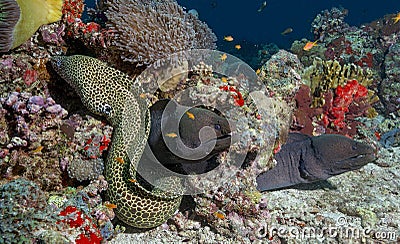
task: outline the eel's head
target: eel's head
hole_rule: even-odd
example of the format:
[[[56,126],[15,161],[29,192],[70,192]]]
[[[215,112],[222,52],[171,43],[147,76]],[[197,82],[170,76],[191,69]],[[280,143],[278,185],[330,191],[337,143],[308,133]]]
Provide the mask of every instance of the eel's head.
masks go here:
[[[377,158],[373,147],[364,143],[359,142],[340,135],[327,134],[316,137],[312,137],[312,145],[314,149],[316,157],[320,159],[319,162],[321,169],[328,177],[349,171],[358,169]]]
[[[85,67],[83,67],[85,58],[82,56],[53,56],[50,60],[52,67],[62,79],[63,79],[76,90],[79,90],[85,88],[83,84],[80,79],[84,74]]]
[[[229,148],[231,141],[231,130],[230,125],[227,119],[219,115],[215,112],[204,108],[195,107],[188,110],[188,114],[193,114],[193,117],[187,116],[183,116],[180,121],[179,127],[181,138],[184,144],[189,147],[194,148],[198,147],[202,143],[208,144],[209,143],[216,143],[211,154],[219,153]]]
[[[165,99],[157,102],[150,108],[151,114],[152,126],[149,138],[149,143],[153,149],[157,147],[157,158],[166,159],[172,154],[174,155],[174,160],[164,160],[172,163],[178,160],[181,164],[190,164],[201,161],[204,161],[221,152],[229,148],[231,143],[231,129],[229,121],[224,117],[220,115],[215,111],[200,107],[194,107],[190,108],[181,105],[172,100]],[[180,141],[174,138],[164,137],[160,135],[164,134],[177,131],[175,130],[179,130]],[[169,145],[164,150],[158,145]],[[173,153],[170,148],[177,148]],[[180,158],[183,160],[176,159]]]
[[[84,105],[92,112],[105,117],[109,120],[112,120],[113,116],[123,101],[122,96],[119,100],[118,97],[122,93],[119,85],[117,81],[118,76],[116,74],[117,71],[108,67],[102,62],[94,58],[78,55],[72,56],[56,56],[51,58],[51,63],[53,68],[67,83],[73,87],[80,97]]]

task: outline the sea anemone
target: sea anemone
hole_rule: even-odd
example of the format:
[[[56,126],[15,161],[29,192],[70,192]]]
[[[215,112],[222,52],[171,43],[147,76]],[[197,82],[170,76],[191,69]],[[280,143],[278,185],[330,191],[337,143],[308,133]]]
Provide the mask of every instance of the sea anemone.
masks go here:
[[[51,23],[61,19],[62,13],[63,0],[0,0],[0,52],[6,52],[21,45],[33,35],[41,25]]]

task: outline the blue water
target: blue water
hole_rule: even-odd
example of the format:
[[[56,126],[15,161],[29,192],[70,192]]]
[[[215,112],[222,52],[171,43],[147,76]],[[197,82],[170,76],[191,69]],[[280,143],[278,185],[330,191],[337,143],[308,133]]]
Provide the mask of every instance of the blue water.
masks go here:
[[[280,48],[289,49],[293,41],[305,38],[313,41],[313,36],[311,32],[311,24],[316,15],[322,11],[333,7],[344,8],[348,10],[348,15],[345,20],[349,24],[355,26],[371,22],[382,17],[387,14],[392,14],[400,11],[400,0],[382,0],[378,1],[366,0],[268,0],[267,5],[261,12],[257,12],[264,0],[249,0],[245,1],[235,0],[177,0],[179,4],[188,10],[192,9],[196,9],[199,14],[199,18],[208,24],[208,25],[218,37],[217,45],[219,50],[227,52],[240,58],[248,63],[254,68],[258,67],[275,52]],[[292,28],[293,32],[284,36],[280,34],[287,28]],[[223,41],[223,36],[233,36],[234,41],[230,42]],[[94,7],[95,0],[88,0],[84,3],[89,7]],[[260,50],[269,50],[268,55],[260,57]],[[234,49],[236,44],[240,44],[243,49],[239,50]],[[278,45],[276,48],[270,48],[272,44]]]
[[[335,7],[343,7],[350,11],[345,21],[351,25],[358,25],[370,22],[381,17],[389,13],[397,13],[400,9],[400,0],[380,0],[380,1],[368,0],[268,0],[266,8],[261,12],[257,12],[263,0],[249,0],[245,1],[235,0],[178,0],[179,4],[189,9],[196,9],[199,14],[199,18],[207,23],[217,35],[220,41],[227,35],[232,35],[237,42],[246,41],[259,44],[263,43],[274,42],[281,48],[288,48],[293,41],[304,37],[312,39],[311,30],[311,23],[315,16],[323,10]],[[280,33],[289,27],[293,28],[293,33],[283,37]]]
[[[264,1],[258,0],[177,0],[180,5],[186,7],[187,10],[196,9],[199,14],[199,18],[207,23],[217,36],[221,45],[224,36],[233,35],[235,43],[246,42],[256,44],[275,43],[281,48],[289,48],[292,42],[304,38],[313,39],[310,31],[311,27],[311,23],[317,14],[326,9],[330,9],[333,7],[342,7],[349,10],[349,13],[345,20],[348,24],[358,26],[364,23],[367,23],[382,17],[386,14],[396,13],[400,11],[400,0],[382,0],[378,1],[370,0],[268,0],[267,5],[261,13],[257,11]],[[289,27],[293,29],[293,32],[283,37],[280,33]],[[88,0],[84,3],[89,7],[94,7],[95,0]]]

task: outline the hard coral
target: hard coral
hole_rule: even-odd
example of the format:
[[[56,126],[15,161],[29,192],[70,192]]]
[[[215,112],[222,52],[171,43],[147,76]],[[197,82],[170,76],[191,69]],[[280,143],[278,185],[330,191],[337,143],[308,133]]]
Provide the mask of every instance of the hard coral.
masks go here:
[[[75,115],[70,118],[69,120],[65,121],[63,129],[65,131],[71,130],[70,134],[72,139],[71,147],[75,147],[78,152],[63,160],[63,169],[67,168],[68,175],[72,178],[74,178],[80,181],[97,179],[98,176],[103,172],[104,166],[104,162],[101,154],[107,149],[110,142],[110,138],[112,127],[100,122],[89,116],[85,118]]]
[[[76,20],[74,19],[80,19],[84,10],[84,1],[82,0],[65,0],[64,3],[62,11],[64,21],[65,21],[68,23],[72,23]]]
[[[255,179],[254,173],[247,170],[241,170],[223,187],[216,189],[210,190],[207,194],[194,196],[196,204],[196,213],[207,220],[207,223],[217,230],[221,234],[228,238],[232,237],[237,238],[237,242],[243,242],[244,238],[249,238],[253,240],[257,239],[260,226],[265,226],[269,220],[269,213],[266,207],[265,201],[260,193],[256,190],[252,179]]]
[[[344,20],[348,13],[348,9],[340,9],[335,7],[330,10],[325,10],[316,16],[312,23],[312,31],[314,35],[314,39],[322,41],[327,37],[339,35],[344,33],[349,26]]]
[[[319,58],[315,58],[312,66],[310,66],[303,71],[302,77],[307,83],[310,86],[313,99],[312,106],[315,107],[319,107],[323,106],[325,102],[324,95],[330,88],[335,88],[339,86],[343,86],[348,80],[355,79],[361,84],[367,87],[373,83],[373,75],[372,71],[368,69],[364,69],[354,64],[350,64],[340,65],[338,61],[328,60],[330,61],[325,61]]]
[[[0,232],[0,243],[36,243],[39,239],[37,234],[39,230],[43,233],[43,229],[49,229],[49,226],[55,224],[57,218],[48,207],[46,200],[47,196],[36,184],[21,178],[0,186],[0,205],[1,219]]]
[[[61,123],[67,112],[51,98],[45,98],[41,96],[33,96],[29,93],[21,93],[15,92],[4,98],[0,98],[0,106],[4,115],[3,120],[5,123],[0,129],[0,133],[4,135],[3,140],[0,145],[0,151],[2,155],[0,161],[0,173],[2,177],[11,178],[21,175],[36,182],[44,189],[56,189],[61,187],[61,180],[60,171],[58,165],[59,148],[66,142],[57,128]]]
[[[184,9],[174,0],[159,1],[151,0],[141,1],[135,0],[127,2],[120,0],[112,0],[107,2],[108,8],[105,13],[108,19],[107,26],[116,33],[113,42],[113,48],[119,51],[123,61],[141,65],[148,65],[159,59],[164,58],[173,53],[194,48],[202,48],[215,49],[215,45],[216,37],[205,23],[201,22],[197,17],[184,11]]]
[[[385,66],[385,74],[387,76],[383,80],[380,85],[379,94],[380,98],[385,105],[384,112],[386,114],[393,113],[400,117],[400,67],[400,58],[399,60],[400,52],[400,44],[396,43],[389,48],[388,52],[385,57],[384,68]]]

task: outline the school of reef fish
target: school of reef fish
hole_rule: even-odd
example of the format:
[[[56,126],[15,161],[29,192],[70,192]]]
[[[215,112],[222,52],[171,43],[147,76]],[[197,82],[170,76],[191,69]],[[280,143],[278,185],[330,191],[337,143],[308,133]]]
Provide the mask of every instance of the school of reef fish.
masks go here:
[[[132,229],[116,219],[113,210],[116,204],[104,200],[107,182],[103,175],[105,156],[110,145],[113,128],[103,120],[85,110],[76,92],[52,70],[49,60],[52,56],[81,54],[96,57],[135,79],[150,63],[179,51],[194,49],[216,49],[216,36],[208,26],[173,0],[122,1],[118,0],[100,1],[96,9],[88,9],[88,19],[83,21],[84,0],[50,0],[38,7],[39,0],[0,0],[0,34],[0,218],[0,243],[105,243]],[[247,127],[237,129],[252,139],[250,157],[243,168],[223,164],[222,170],[237,170],[236,175],[223,187],[211,188],[208,192],[184,198],[182,207],[170,220],[148,233],[147,240],[173,240],[179,242],[194,240],[204,243],[211,240],[244,243],[255,241],[282,242],[276,235],[260,240],[260,227],[276,222],[284,223],[284,219],[276,219],[268,207],[270,193],[260,193],[256,188],[256,175],[274,166],[273,154],[279,151],[289,132],[299,132],[312,136],[324,134],[339,134],[368,143],[379,151],[391,152],[393,160],[399,160],[400,134],[400,14],[389,14],[376,21],[360,26],[349,26],[344,19],[348,12],[344,9],[332,8],[317,15],[311,24],[314,40],[295,40],[289,50],[283,50],[272,44],[261,46],[252,62],[255,72],[266,88],[264,92],[276,102],[277,126],[272,142],[257,136],[272,122],[267,118],[261,117],[246,99],[249,95],[241,86],[240,78],[215,76],[213,68],[198,63],[199,72],[192,72],[189,79],[174,77],[168,85],[149,98],[151,102],[172,97],[188,87],[202,89],[203,85],[213,86],[226,95],[215,98],[200,95],[197,100],[209,104],[225,101],[244,110],[247,118],[235,118],[249,121]],[[27,26],[19,17],[25,15],[30,3],[32,7],[34,25]],[[377,167],[395,167],[393,182],[400,184],[399,167],[378,160]],[[233,36],[225,36],[224,41],[231,42],[235,50],[246,57],[246,48],[234,43]],[[392,217],[389,227],[397,230],[397,242],[400,237],[400,218]],[[360,215],[365,224],[372,218],[360,209]],[[218,156],[218,162],[227,162],[227,155],[225,151]],[[226,63],[230,57],[224,54],[217,58],[219,63]],[[366,240],[374,240],[372,231]],[[24,41],[12,35],[24,36]]]

